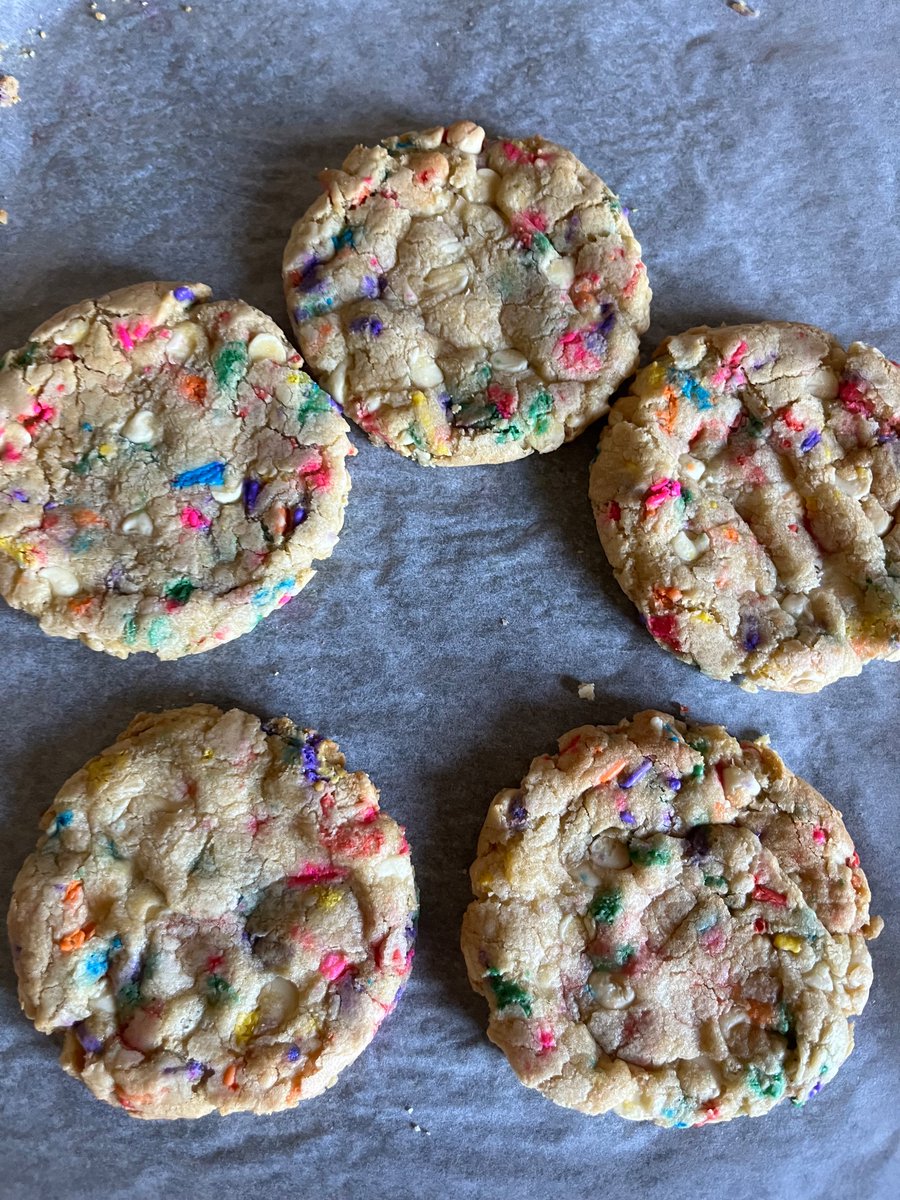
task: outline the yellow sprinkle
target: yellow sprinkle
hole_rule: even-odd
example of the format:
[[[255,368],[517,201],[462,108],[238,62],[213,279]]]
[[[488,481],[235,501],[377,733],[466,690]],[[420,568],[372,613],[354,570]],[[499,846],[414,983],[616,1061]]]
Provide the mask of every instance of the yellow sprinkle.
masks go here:
[[[791,934],[779,933],[774,936],[773,941],[774,945],[779,949],[787,950],[795,954],[800,953],[806,944],[803,939]]]
[[[22,567],[33,567],[38,560],[33,546],[16,542],[13,538],[0,537],[0,551],[12,558]]]
[[[118,451],[116,445],[109,443],[103,443],[98,448],[99,455],[104,458],[110,458],[115,457]]]
[[[96,785],[104,783],[119,769],[126,758],[125,751],[112,755],[104,755],[92,760],[86,765],[85,770],[88,780],[91,784]]]
[[[707,623],[713,623],[713,619],[709,613],[703,612],[697,612],[693,614],[694,619]]]
[[[240,1014],[235,1022],[234,1031],[235,1040],[239,1046],[245,1045],[252,1037],[256,1029],[259,1022],[259,1011],[258,1009],[248,1013]]]
[[[214,754],[213,750],[210,748],[205,748],[202,752],[202,758],[206,760],[211,759]]]
[[[431,453],[436,456],[448,456],[451,452],[447,443],[449,429],[445,422],[435,420],[433,406],[429,401],[425,394],[418,390],[411,393],[411,399],[416,417],[423,431]]]
[[[662,363],[655,363],[646,369],[645,374],[646,381],[651,387],[655,388],[660,386],[664,383],[666,376],[666,370]]]
[[[330,911],[339,905],[343,899],[343,893],[338,889],[329,887],[315,888],[316,898],[316,907],[326,911]]]
[[[289,372],[286,377],[288,383],[292,385],[297,385],[300,381],[300,375],[295,372]]]

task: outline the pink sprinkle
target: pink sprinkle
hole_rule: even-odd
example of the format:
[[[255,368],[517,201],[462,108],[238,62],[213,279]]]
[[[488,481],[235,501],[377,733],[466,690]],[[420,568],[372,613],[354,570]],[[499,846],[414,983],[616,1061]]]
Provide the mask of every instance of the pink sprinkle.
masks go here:
[[[826,830],[822,827],[813,827],[812,834],[813,840],[818,844],[824,844],[826,841],[828,836]]]
[[[124,323],[119,323],[114,327],[114,331],[120,343],[125,351],[130,352],[134,347],[134,341],[127,327]]]
[[[540,1047],[537,1054],[541,1055],[556,1049],[557,1045],[556,1039],[552,1030],[546,1027],[541,1027],[538,1032]]]
[[[321,864],[307,863],[293,876],[285,881],[288,887],[303,887],[343,879],[346,875],[346,871],[328,864]]]
[[[747,343],[742,340],[728,359],[723,362],[710,378],[711,386],[722,388],[729,383],[733,386],[739,386],[746,382],[746,377],[739,367],[741,361],[748,349]]]
[[[518,397],[516,393],[507,391],[496,384],[490,384],[487,390],[487,398],[489,403],[495,406],[500,416],[504,419],[510,419],[518,408]]]
[[[285,594],[280,597],[277,602],[277,607],[283,607],[289,603],[293,597],[289,594]]]
[[[340,953],[329,953],[323,957],[319,969],[322,975],[330,981],[337,981],[347,970],[349,965],[347,959]]]
[[[654,510],[670,499],[678,498],[681,494],[681,485],[679,481],[671,478],[664,478],[653,483],[649,489],[645,499],[645,505],[648,510]]]
[[[183,527],[198,530],[206,530],[210,528],[211,520],[207,518],[198,510],[188,505],[181,511],[180,518]]]
[[[360,823],[369,824],[376,820],[379,809],[375,806],[370,806],[363,811],[357,819]]]
[[[510,227],[514,237],[523,244],[526,248],[531,246],[533,238],[536,233],[545,233],[547,226],[547,217],[537,209],[523,211],[513,214],[510,220]]]

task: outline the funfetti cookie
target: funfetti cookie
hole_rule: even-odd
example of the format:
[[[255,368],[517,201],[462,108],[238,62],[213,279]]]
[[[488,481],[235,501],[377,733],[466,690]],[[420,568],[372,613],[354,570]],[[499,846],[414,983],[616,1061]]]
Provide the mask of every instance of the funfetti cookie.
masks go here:
[[[612,412],[591,472],[590,493],[600,537],[618,580],[658,642],[716,679],[738,678],[745,687],[812,693],[840,677],[857,674],[866,661],[900,657],[900,367],[875,349],[855,342],[846,352],[833,337],[811,326],[766,323],[715,329],[699,328],[669,339]]]
[[[37,617],[46,633],[83,640],[88,646],[122,657],[143,649],[168,659],[203,651],[242,635],[309,582],[314,560],[329,557],[338,538],[350,485],[345,459],[353,452],[343,419],[330,400],[302,370],[302,360],[270,318],[240,301],[213,301],[203,284],[148,283],[72,306],[39,327],[25,346],[0,357],[0,592],[11,605]]]
[[[378,792],[364,773],[348,773],[336,744],[283,718],[263,724],[248,713],[202,705],[137,717],[116,742],[66,782],[43,819],[43,837],[14,882],[9,929],[22,1006],[41,1032],[63,1034],[62,1065],[101,1099],[141,1118],[198,1117],[210,1112],[274,1112],[323,1092],[362,1051],[396,1002],[411,967],[417,902],[408,846],[401,828],[379,809]]]
[[[471,875],[475,897],[464,919],[462,943],[471,984],[490,1006],[489,1037],[504,1051],[520,1080],[565,1107],[680,1127],[761,1115],[785,1099],[803,1105],[829,1083],[853,1047],[852,1018],[862,1012],[873,977],[866,939],[877,936],[883,922],[869,915],[869,887],[839,813],[761,741],[741,744],[719,726],[690,726],[663,713],[645,712],[614,727],[583,726],[559,739],[559,754],[536,757],[520,787],[500,792],[489,809]]]
[[[473,122],[462,122],[386,139],[380,146],[354,148],[341,169],[322,172],[325,192],[296,223],[284,255],[284,279],[291,320],[312,373],[374,441],[429,466],[497,463],[555,449],[607,411],[609,396],[637,363],[639,336],[648,326],[650,287],[626,211],[608,187],[567,149],[541,138],[491,139]]]

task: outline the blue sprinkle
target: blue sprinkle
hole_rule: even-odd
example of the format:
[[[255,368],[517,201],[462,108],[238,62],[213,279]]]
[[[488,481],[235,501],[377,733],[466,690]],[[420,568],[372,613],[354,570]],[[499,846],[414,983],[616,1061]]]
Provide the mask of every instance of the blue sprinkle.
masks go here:
[[[350,323],[349,328],[352,332],[370,332],[373,337],[379,337],[383,330],[383,324],[381,320],[376,317],[364,316],[355,319]]]
[[[680,778],[673,776],[666,781],[670,789],[676,792],[680,790],[682,785],[682,782]]]
[[[821,434],[818,430],[812,430],[806,436],[801,443],[800,448],[801,453],[806,453],[822,441]]]
[[[189,287],[181,286],[173,290],[173,297],[180,302],[185,303],[191,303],[195,298],[195,294]]]
[[[623,810],[620,815],[620,820],[625,824],[629,826],[634,826],[636,823],[636,819],[633,814],[626,810]]]
[[[72,810],[65,810],[57,814],[55,824],[55,829],[65,828],[71,824],[74,815]]]
[[[295,528],[304,523],[308,516],[308,512],[306,508],[302,506],[298,506],[293,510],[292,517],[292,528]]]
[[[181,489],[201,485],[219,485],[224,481],[225,473],[225,464],[221,462],[211,462],[201,466],[185,471],[177,475],[172,481],[172,486],[177,489]]]
[[[348,227],[335,236],[332,236],[332,244],[336,252],[344,247],[352,247],[354,244],[354,235],[353,230]]]
[[[644,758],[642,762],[620,785],[622,789],[629,789],[642,779],[650,770],[652,766],[652,762],[650,758]]]
[[[288,1049],[285,1056],[288,1061],[293,1062],[297,1061],[300,1056],[300,1050],[296,1045],[292,1045]]]

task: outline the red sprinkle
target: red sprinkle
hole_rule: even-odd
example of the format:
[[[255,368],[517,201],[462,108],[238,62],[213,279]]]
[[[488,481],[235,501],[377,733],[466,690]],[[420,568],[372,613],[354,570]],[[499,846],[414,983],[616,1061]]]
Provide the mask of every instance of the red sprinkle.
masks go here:
[[[754,930],[758,933],[762,934],[768,932],[768,923],[761,917],[754,920]]]
[[[854,850],[853,854],[846,859],[846,865],[851,868],[855,868],[859,866],[860,860],[857,852]]]
[[[751,894],[752,898],[761,902],[768,903],[784,908],[787,904],[787,896],[763,885],[757,884],[754,888]]]
[[[613,522],[618,522],[621,516],[621,507],[614,499],[608,503],[606,515],[609,520]]]

